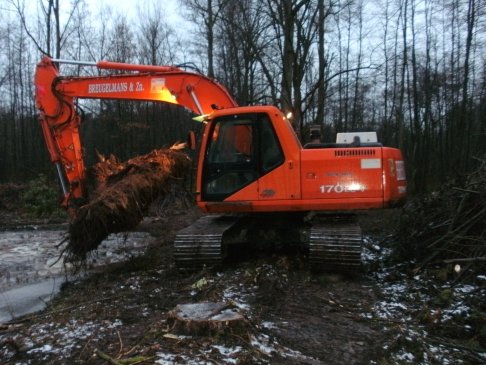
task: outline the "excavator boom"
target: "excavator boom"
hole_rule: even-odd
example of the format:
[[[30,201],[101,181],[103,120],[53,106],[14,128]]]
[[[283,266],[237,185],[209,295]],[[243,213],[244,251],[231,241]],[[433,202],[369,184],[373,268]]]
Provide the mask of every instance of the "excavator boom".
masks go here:
[[[85,197],[85,168],[79,132],[80,118],[76,111],[76,99],[82,98],[91,99],[113,99],[155,101],[181,105],[197,114],[209,114],[218,109],[238,106],[225,88],[214,80],[199,74],[185,71],[176,67],[164,66],[137,65],[103,61],[96,63],[84,63],[51,59],[45,56],[37,65],[35,76],[35,99],[42,129],[51,161],[56,164],[64,194],[63,206],[67,206],[79,198]],[[104,76],[59,76],[59,63],[72,63],[93,66],[101,70],[123,71],[123,73],[114,73]]]

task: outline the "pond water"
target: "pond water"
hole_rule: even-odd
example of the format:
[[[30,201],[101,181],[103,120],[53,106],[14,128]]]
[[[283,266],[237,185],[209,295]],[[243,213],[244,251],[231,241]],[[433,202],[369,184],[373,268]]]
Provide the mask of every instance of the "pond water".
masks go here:
[[[44,308],[47,302],[58,292],[61,285],[66,279],[72,279],[67,273],[61,254],[62,250],[59,246],[66,234],[66,230],[58,229],[43,229],[36,226],[24,229],[0,232],[0,324],[16,317],[39,310]],[[153,239],[147,232],[131,232],[126,234],[114,234],[109,236],[87,260],[87,272],[93,272],[97,269],[108,264],[122,261],[142,254]]]

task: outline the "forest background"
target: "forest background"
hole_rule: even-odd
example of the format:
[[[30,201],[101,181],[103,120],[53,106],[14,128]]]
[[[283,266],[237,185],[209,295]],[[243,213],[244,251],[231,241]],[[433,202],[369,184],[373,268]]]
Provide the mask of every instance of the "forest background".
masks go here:
[[[474,170],[486,156],[486,1],[476,0],[176,0],[177,14],[163,1],[149,0],[133,5],[133,13],[85,0],[0,0],[0,138],[0,182],[23,182],[44,173],[55,181],[54,168],[49,161],[35,107],[33,82],[35,65],[43,55],[64,59],[91,61],[107,60],[120,62],[163,65],[168,64],[195,69],[218,80],[228,88],[240,105],[271,104],[292,112],[296,131],[304,142],[308,139],[309,125],[321,125],[324,141],[333,141],[337,132],[374,130],[384,144],[400,148],[405,156],[410,192],[417,193],[431,191],[450,179]],[[188,130],[200,128],[186,110],[171,105],[143,102],[84,100],[78,103],[84,118],[81,131],[88,166],[96,161],[96,153],[114,154],[123,160],[184,139]],[[62,65],[61,74],[95,75],[103,73],[95,68]]]

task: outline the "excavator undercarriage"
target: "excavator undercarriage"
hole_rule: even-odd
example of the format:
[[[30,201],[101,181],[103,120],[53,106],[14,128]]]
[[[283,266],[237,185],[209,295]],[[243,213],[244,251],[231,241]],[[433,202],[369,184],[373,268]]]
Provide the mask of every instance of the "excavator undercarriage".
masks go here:
[[[361,253],[362,233],[355,214],[318,214],[272,213],[241,216],[233,215],[206,215],[190,226],[179,232],[174,242],[174,254],[176,266],[181,269],[188,270],[195,270],[207,267],[219,267],[229,260],[234,259],[234,251],[241,257],[242,252],[257,252],[263,250],[301,252],[308,256],[308,263],[312,271],[321,272],[325,271],[347,273],[355,273],[361,271]]]

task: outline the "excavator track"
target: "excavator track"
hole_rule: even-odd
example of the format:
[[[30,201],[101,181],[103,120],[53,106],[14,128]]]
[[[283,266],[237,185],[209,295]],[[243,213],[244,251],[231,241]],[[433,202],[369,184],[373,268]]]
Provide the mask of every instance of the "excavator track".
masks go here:
[[[223,235],[236,223],[236,218],[227,216],[217,215],[208,215],[200,218],[192,225],[180,231],[177,235],[174,242],[174,255],[176,266],[181,269],[195,270],[205,267],[211,267],[220,266],[225,256],[223,242]]]
[[[240,238],[244,236],[241,232],[247,232],[248,226],[254,232],[267,232],[271,231],[272,223],[264,224],[265,228],[260,228],[254,221],[225,215],[207,215],[198,219],[195,223],[179,232],[174,240],[174,256],[176,265],[179,269],[196,270],[206,267],[220,267],[226,257],[226,249],[235,242],[235,236]],[[306,235],[308,248],[310,269],[320,272],[325,271],[330,272],[353,273],[361,271],[362,232],[355,215],[332,216],[319,217],[312,221],[312,226]],[[259,238],[246,237],[243,241],[247,244],[253,241],[259,241]],[[282,224],[276,224],[277,219],[272,219],[278,232],[282,231]],[[291,236],[287,229],[285,235],[278,238],[284,240]],[[260,218],[256,223],[267,222]],[[296,225],[297,230],[301,230],[298,223]],[[283,227],[288,227],[289,223]]]
[[[348,273],[359,272],[361,268],[362,234],[361,229],[355,217],[345,217],[333,218],[326,221],[313,223],[310,233],[309,246],[309,262],[310,266],[313,271],[326,271]]]

